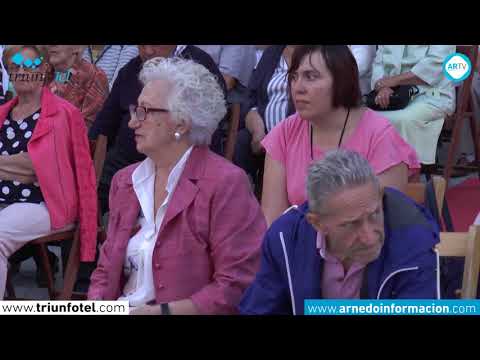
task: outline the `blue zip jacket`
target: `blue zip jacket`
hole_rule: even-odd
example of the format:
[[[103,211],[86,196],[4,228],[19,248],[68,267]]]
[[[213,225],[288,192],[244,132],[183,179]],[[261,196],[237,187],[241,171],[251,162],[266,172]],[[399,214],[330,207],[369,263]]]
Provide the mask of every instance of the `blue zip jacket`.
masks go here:
[[[439,299],[438,253],[432,249],[439,241],[439,226],[427,210],[397,190],[390,188],[385,188],[383,203],[384,214],[385,242],[380,254],[376,260],[366,266],[366,297],[372,299]],[[305,299],[322,299],[321,281],[322,277],[323,261],[316,247],[317,232],[307,221],[305,216],[308,211],[308,203],[289,211],[275,221],[266,233],[263,243],[261,267],[253,283],[247,290],[239,306],[240,314],[303,314]]]

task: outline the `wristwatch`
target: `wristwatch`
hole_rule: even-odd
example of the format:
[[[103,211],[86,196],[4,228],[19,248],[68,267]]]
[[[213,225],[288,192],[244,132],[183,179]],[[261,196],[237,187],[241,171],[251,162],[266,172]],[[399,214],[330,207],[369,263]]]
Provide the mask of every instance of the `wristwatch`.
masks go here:
[[[161,314],[164,315],[171,315],[170,308],[169,309],[169,304],[167,303],[162,303],[161,306]]]

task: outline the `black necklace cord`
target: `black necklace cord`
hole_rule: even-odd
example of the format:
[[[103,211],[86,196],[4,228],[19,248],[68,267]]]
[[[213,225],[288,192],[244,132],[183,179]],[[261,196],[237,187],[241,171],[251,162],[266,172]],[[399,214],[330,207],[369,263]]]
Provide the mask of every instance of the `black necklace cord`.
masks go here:
[[[346,128],[349,119],[350,109],[349,107],[347,113],[339,140],[338,145],[337,147],[340,148]],[[310,125],[310,150],[311,160],[313,160],[313,127],[314,126]]]

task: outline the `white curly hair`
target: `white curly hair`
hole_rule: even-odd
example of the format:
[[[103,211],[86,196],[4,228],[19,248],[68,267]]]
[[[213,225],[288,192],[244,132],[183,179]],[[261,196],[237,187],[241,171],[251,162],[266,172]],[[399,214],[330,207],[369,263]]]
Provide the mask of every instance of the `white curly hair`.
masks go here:
[[[156,57],[145,62],[139,76],[140,81],[145,85],[154,80],[165,80],[173,86],[167,101],[167,106],[174,121],[185,121],[191,123],[191,129],[189,136],[191,143],[197,145],[210,145],[211,138],[219,123],[227,112],[224,94],[215,76],[203,66],[191,60],[179,58],[168,58]]]

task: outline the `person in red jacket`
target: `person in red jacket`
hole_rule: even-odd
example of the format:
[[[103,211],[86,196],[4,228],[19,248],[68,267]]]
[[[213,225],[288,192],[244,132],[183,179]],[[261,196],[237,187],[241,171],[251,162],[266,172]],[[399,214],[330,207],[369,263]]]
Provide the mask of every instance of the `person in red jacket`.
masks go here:
[[[0,107],[0,300],[4,296],[8,258],[25,244],[38,237],[73,226],[78,220],[80,228],[80,261],[94,261],[96,246],[96,221],[97,211],[95,174],[90,154],[85,122],[79,110],[67,101],[51,93],[46,86],[49,79],[47,65],[44,61],[46,53],[42,46],[34,45],[15,45],[7,48],[2,59],[7,65],[17,96]]]

